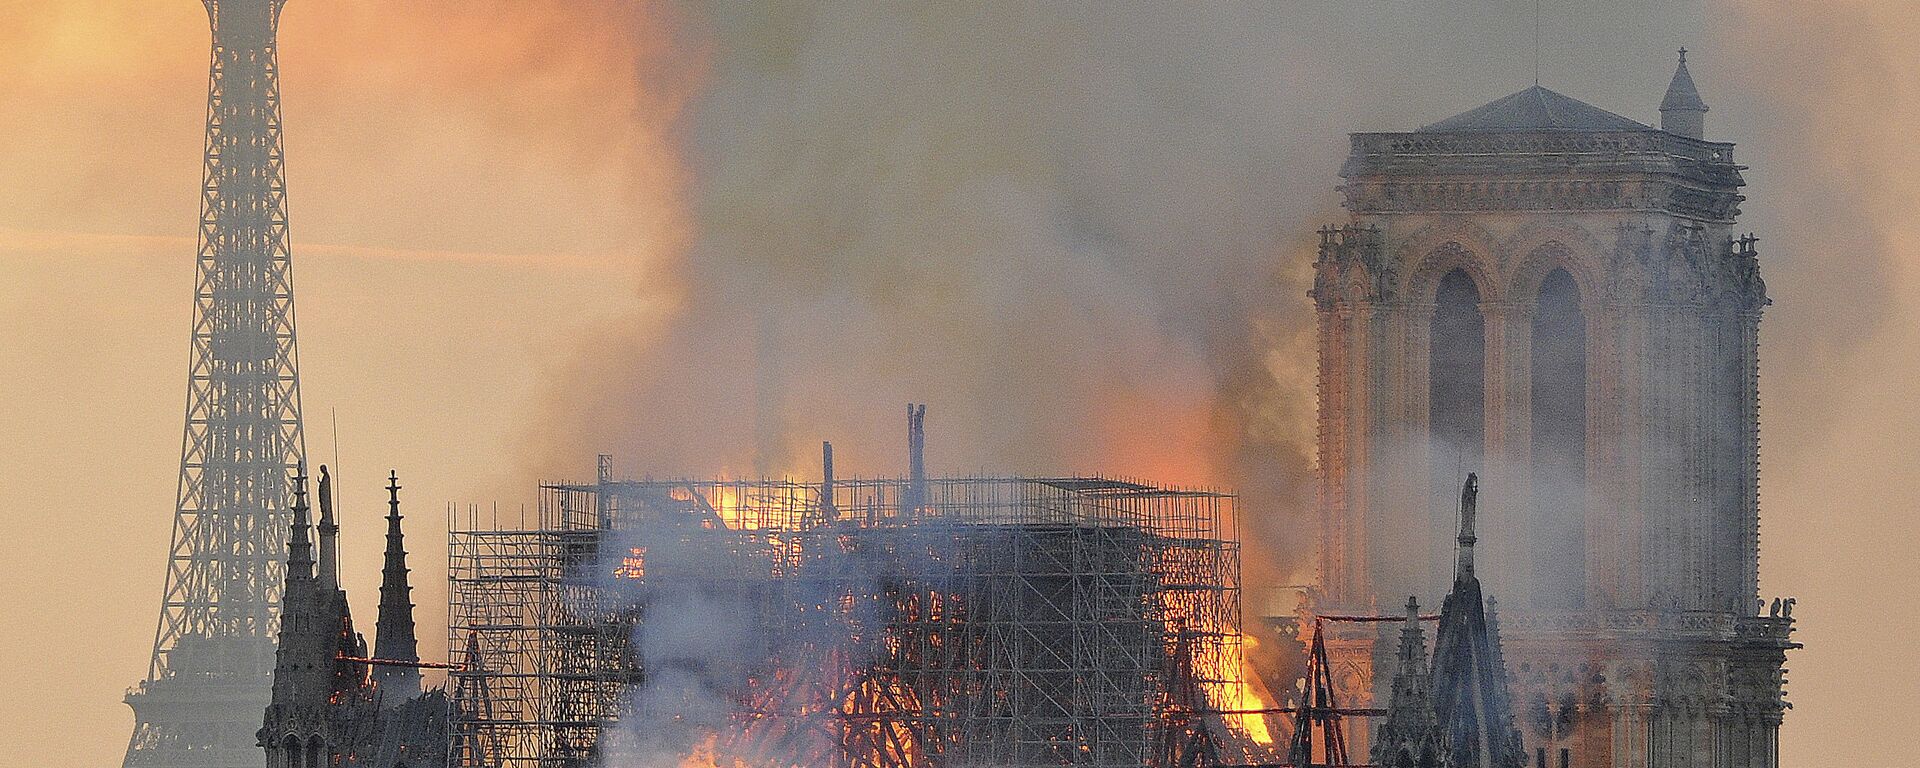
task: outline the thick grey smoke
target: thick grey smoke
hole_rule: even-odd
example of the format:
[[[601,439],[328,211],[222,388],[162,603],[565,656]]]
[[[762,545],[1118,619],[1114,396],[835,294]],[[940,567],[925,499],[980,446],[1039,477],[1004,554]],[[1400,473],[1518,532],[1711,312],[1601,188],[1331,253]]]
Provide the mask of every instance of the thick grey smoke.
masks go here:
[[[598,601],[578,606],[593,615],[611,611],[638,616],[626,653],[644,676],[623,692],[623,718],[607,732],[600,748],[607,764],[630,768],[672,768],[697,755],[716,765],[748,764],[752,756],[727,753],[730,745],[715,738],[722,734],[737,736],[742,723],[764,713],[755,707],[791,714],[796,705],[785,697],[817,692],[804,682],[776,677],[775,672],[808,680],[831,679],[834,660],[858,667],[880,659],[872,637],[862,638],[854,628],[878,624],[870,596],[884,594],[877,561],[824,547],[812,564],[841,578],[837,581],[774,577],[771,554],[740,546],[752,537],[704,529],[670,517],[651,519],[634,529],[615,532],[595,571],[606,593]],[[804,731],[822,724],[782,722],[778,726]]]
[[[555,377],[551,406],[530,431],[529,475],[582,476],[592,453],[612,450],[624,470],[657,475],[810,471],[813,440],[835,439],[845,474],[901,473],[899,403],[930,402],[930,462],[934,472],[1095,470],[1185,480],[1153,459],[1187,455],[1203,477],[1243,493],[1251,585],[1265,553],[1275,578],[1308,578],[1312,390],[1304,275],[1313,228],[1341,216],[1333,189],[1350,130],[1407,130],[1523,88],[1534,79],[1533,2],[1293,1],[1170,7],[1133,3],[927,4],[687,2],[664,23],[652,7],[631,14],[637,27],[671,26],[678,54],[635,53],[640,88],[654,90],[661,61],[705,63],[705,81],[675,127],[685,139],[691,247],[668,269],[648,260],[638,283],[654,309],[607,323]],[[1900,132],[1913,108],[1910,4],[1625,0],[1541,4],[1539,79],[1544,86],[1650,123],[1681,45],[1708,105],[1707,138],[1736,141],[1751,184],[1742,225],[1758,233],[1773,306],[1763,326],[1768,573],[1826,586],[1835,612],[1873,608],[1818,559],[1772,543],[1794,535],[1830,545],[1805,551],[1857,551],[1862,540],[1898,541],[1831,524],[1831,479],[1858,469],[1853,447],[1834,454],[1819,439],[1873,373],[1867,343],[1883,337],[1911,202],[1898,181],[1914,163]],[[1879,668],[1848,663],[1864,654],[1895,658],[1886,633],[1820,632],[1814,620],[1794,687],[1800,708],[1786,741],[1788,759],[1816,744],[1869,744],[1887,730],[1855,704]]]
[[[618,453],[621,467],[651,474],[811,474],[818,439],[834,439],[846,474],[897,474],[904,468],[899,403],[931,402],[929,462],[935,472],[1098,472],[1230,486],[1244,495],[1252,569],[1276,561],[1276,578],[1309,578],[1301,556],[1311,545],[1312,319],[1306,291],[1313,228],[1341,217],[1334,189],[1349,130],[1405,130],[1525,87],[1533,76],[1532,18],[1523,5],[1327,2],[1172,5],[1111,3],[689,3],[672,13],[685,58],[702,60],[705,79],[682,124],[692,244],[672,267],[647,269],[641,289],[658,310],[608,325],[559,378],[554,409],[534,436],[539,474],[576,474],[594,451]],[[1539,59],[1543,84],[1650,123],[1679,45],[1696,46],[1694,74],[1713,105],[1708,137],[1738,139],[1753,118],[1737,105],[1728,74],[1757,52],[1716,49],[1701,6],[1650,2],[1547,10]]]

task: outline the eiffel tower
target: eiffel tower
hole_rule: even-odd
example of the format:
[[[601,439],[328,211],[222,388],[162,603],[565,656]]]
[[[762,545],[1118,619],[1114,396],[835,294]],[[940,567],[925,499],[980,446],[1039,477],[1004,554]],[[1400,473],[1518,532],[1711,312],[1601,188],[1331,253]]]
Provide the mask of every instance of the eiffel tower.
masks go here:
[[[213,33],[189,380],[177,508],[160,615],[148,676],[127,694],[137,720],[124,760],[125,767],[253,768],[264,758],[254,739],[269,701],[289,515],[289,478],[304,460],[281,133],[276,36],[283,0],[204,0]]]

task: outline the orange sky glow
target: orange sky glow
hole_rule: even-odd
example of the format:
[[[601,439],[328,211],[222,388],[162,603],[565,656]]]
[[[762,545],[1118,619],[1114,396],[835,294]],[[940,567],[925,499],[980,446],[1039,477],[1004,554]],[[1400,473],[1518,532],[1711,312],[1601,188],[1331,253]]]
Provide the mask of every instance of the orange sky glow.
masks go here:
[[[1185,287],[1138,289],[1142,274],[1181,285],[1183,264],[1133,263],[1038,238],[1053,226],[982,208],[1129,209],[1136,198],[1203,194],[1215,180],[1095,185],[1114,200],[1055,194],[1041,170],[1057,137],[958,103],[976,124],[913,121],[934,106],[876,101],[807,74],[845,68],[881,79],[909,54],[973,56],[974,43],[915,13],[875,36],[914,41],[863,60],[782,32],[794,5],[773,3],[773,22],[666,1],[292,0],[283,18],[281,55],[307,443],[313,461],[338,461],[347,587],[364,615],[376,595],[386,469],[403,482],[424,654],[443,653],[446,506],[495,503],[509,516],[533,502],[533,480],[589,476],[594,452],[613,451],[631,474],[812,473],[819,439],[833,439],[846,476],[897,473],[900,403],[927,400],[935,472],[1096,471],[1195,485],[1248,486],[1249,584],[1300,578],[1306,516],[1291,504],[1311,439],[1312,360],[1301,357],[1304,258],[1312,229],[1334,218],[1345,131],[1406,129],[1512,91],[1525,64],[1431,41],[1397,47],[1375,18],[1418,18],[1423,3],[1281,3],[1272,21],[1292,37],[1225,40],[1221,57],[1248,55],[1248,83],[1193,103],[1289,131],[1283,136],[1216,128],[1209,140],[1247,143],[1293,187],[1194,206],[1259,237],[1232,261],[1260,278],[1241,298],[1274,306],[1233,316],[1260,348],[1237,356],[1192,318],[1139,306],[1191,307]],[[194,1],[19,0],[0,10],[0,520],[0,670],[0,736],[14,764],[74,768],[118,763],[133,719],[120,698],[146,669],[176,486],[207,67],[206,14]],[[1920,148],[1909,136],[1920,118],[1920,8],[1903,0],[1628,2],[1640,15],[1574,11],[1548,30],[1550,86],[1644,120],[1682,43],[1711,106],[1709,136],[1738,142],[1773,305],[1763,325],[1763,593],[1797,595],[1803,650],[1792,656],[1783,765],[1905,763],[1904,724],[1920,706],[1918,514],[1913,437],[1920,425]],[[886,200],[990,231],[916,220],[900,235],[928,254],[886,252],[835,211],[765,206],[792,188],[832,200],[840,189],[796,186],[809,168],[865,164],[844,190],[883,220]],[[777,393],[773,432],[750,439],[765,384],[732,365],[772,337],[844,372],[796,375]],[[890,149],[870,157],[837,144],[767,147],[765,127],[820,122],[842,136],[898,117],[912,130],[875,133]],[[1123,145],[1132,134],[1044,100],[1070,78],[1026,83],[979,66],[1053,121]],[[766,286],[721,296],[713,252],[789,243],[792,254],[764,256]],[[1064,25],[1010,24],[1061,45],[1008,66],[1042,68],[1103,49],[1067,44]],[[828,333],[758,324],[733,307],[758,301]],[[1093,177],[1135,170],[1096,152],[1060,162]],[[1121,223],[1087,228],[1150,253],[1159,243]],[[714,357],[680,375],[648,368],[704,348]],[[1359,34],[1352,51],[1289,54],[1338,34]],[[670,319],[691,317],[731,333],[718,348],[703,326],[676,337]],[[1069,282],[1056,305],[1034,309],[1032,283]],[[830,31],[863,15],[834,3],[814,24]],[[740,119],[738,134],[690,118],[699,109]],[[1524,47],[1525,33],[1509,25],[1470,33]],[[1205,42],[1207,28],[1155,18],[1165,29]],[[913,342],[992,361],[963,367]],[[667,409],[660,399],[709,392],[711,402]],[[1013,262],[993,255],[1031,249],[1051,256]],[[788,115],[754,111],[758,103],[795,104]],[[1120,338],[1097,352],[1079,341]]]

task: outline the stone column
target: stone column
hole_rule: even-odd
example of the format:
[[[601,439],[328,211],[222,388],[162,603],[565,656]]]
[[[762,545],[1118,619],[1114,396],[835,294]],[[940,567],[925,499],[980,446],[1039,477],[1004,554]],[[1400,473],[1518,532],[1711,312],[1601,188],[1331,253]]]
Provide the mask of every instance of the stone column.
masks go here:
[[[1531,583],[1529,545],[1533,535],[1529,512],[1531,505],[1531,347],[1534,306],[1533,302],[1485,302],[1480,306],[1486,323],[1486,455],[1483,487],[1494,491],[1483,495],[1488,530],[1504,532],[1486,541],[1494,566],[1487,572],[1503,602],[1525,610],[1532,604],[1527,584]]]

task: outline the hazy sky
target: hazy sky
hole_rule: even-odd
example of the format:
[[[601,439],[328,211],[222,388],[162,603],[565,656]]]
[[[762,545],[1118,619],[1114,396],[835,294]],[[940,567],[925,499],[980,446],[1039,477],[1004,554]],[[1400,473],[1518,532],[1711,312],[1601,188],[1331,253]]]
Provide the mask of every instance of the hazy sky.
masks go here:
[[[833,438],[846,475],[897,472],[899,402],[928,400],[934,471],[1095,471],[1245,488],[1257,569],[1284,579],[1304,550],[1304,452],[1311,440],[1311,362],[1297,356],[1308,312],[1301,282],[1310,230],[1338,217],[1334,188],[1348,130],[1406,130],[1525,87],[1532,77],[1531,3],[1295,0],[1162,11],[1145,6],[989,4],[977,9],[629,2],[293,0],[280,35],[309,455],[331,462],[337,411],[346,584],[368,621],[378,579],[381,482],[388,467],[402,473],[426,647],[439,653],[446,503],[531,503],[531,477],[586,476],[603,449],[632,474],[811,471],[810,445]],[[1630,2],[1545,6],[1542,84],[1649,123],[1681,44],[1709,104],[1708,137],[1736,141],[1750,181],[1743,225],[1758,232],[1773,305],[1763,324],[1763,592],[1800,597],[1784,750],[1788,765],[1837,754],[1879,765],[1906,757],[1899,729],[1920,705],[1916,547],[1912,436],[1920,427],[1920,224],[1913,223],[1920,152],[1906,137],[1920,118],[1920,12],[1907,2]],[[119,697],[145,671],[175,495],[207,64],[205,12],[191,1],[21,0],[0,5],[0,413],[0,610],[0,736],[18,765],[97,766],[118,762],[132,719]]]

